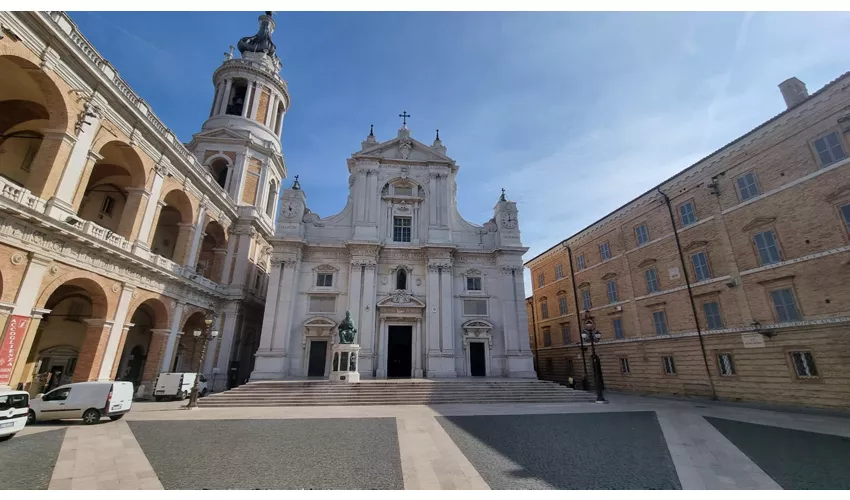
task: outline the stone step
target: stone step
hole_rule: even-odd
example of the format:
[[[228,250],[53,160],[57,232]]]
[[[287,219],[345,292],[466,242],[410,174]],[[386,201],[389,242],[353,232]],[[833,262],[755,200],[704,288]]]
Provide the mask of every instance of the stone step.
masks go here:
[[[208,408],[223,407],[284,407],[307,406],[390,406],[407,405],[416,406],[425,405],[429,406],[433,405],[454,404],[495,404],[514,403],[537,404],[583,404],[592,403],[593,399],[585,401],[541,400],[519,401],[496,401],[490,400],[457,402],[453,401],[426,402],[418,401],[379,401],[349,402],[328,401],[318,402],[273,402],[255,401],[204,403],[200,405]]]
[[[420,397],[416,396],[404,396],[400,395],[392,397],[383,396],[381,397],[357,396],[346,397],[344,396],[315,396],[307,397],[285,396],[273,396],[261,398],[240,398],[236,397],[220,398],[202,398],[206,402],[231,401],[284,401],[288,400],[295,401],[332,400],[358,401],[371,400],[420,400],[424,401],[433,400],[451,400],[460,402],[472,400],[485,399],[511,400],[518,401],[533,399],[547,399],[582,400],[595,397],[593,395],[547,395],[525,396],[485,396],[461,398],[457,397],[424,396]]]
[[[562,391],[555,388],[537,387],[538,388],[518,389],[490,389],[486,390],[457,388],[458,389],[439,388],[441,389],[409,389],[405,390],[353,388],[349,389],[272,389],[234,390],[225,393],[234,394],[248,394],[255,395],[284,393],[299,394],[389,394],[406,393],[429,394],[474,394],[482,392],[487,393],[553,393]],[[215,394],[224,394],[224,392]]]

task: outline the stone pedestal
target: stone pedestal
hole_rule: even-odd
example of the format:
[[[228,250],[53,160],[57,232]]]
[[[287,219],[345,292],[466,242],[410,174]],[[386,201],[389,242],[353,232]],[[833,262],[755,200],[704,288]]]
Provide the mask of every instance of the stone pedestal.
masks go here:
[[[330,382],[346,382],[351,383],[360,381],[360,375],[358,371],[360,346],[357,344],[337,344],[332,347],[332,366],[330,376]]]

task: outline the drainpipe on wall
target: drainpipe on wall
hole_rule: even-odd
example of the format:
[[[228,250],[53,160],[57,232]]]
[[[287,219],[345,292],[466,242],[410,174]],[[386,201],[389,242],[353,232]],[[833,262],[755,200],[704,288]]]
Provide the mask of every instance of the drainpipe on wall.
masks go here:
[[[655,188],[664,198],[668,211],[672,227],[674,234],[683,274],[685,279],[694,320],[706,372],[712,394],[711,399],[716,401],[717,397],[709,367],[703,338],[698,318],[697,312],[687,268],[678,232],[676,229],[676,224],[669,197],[660,188]]]
[[[587,366],[585,354],[585,349],[581,332],[581,325],[582,327],[579,305],[577,295],[577,290],[574,273],[572,252],[570,247],[566,245],[563,245],[567,250],[570,266],[571,282],[574,294],[574,301],[577,320],[578,334],[580,342],[580,348],[583,365],[582,390],[588,390],[589,386],[588,377]]]

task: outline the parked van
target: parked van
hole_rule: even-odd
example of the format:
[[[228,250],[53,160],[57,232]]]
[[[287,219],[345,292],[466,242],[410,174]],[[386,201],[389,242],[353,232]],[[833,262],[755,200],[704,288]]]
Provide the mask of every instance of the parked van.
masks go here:
[[[102,417],[108,417],[113,420],[118,420],[131,409],[133,397],[133,382],[119,381],[104,381],[102,382],[86,382],[74,383],[61,386],[45,394],[41,394],[30,400],[29,422],[82,418],[84,423],[88,425],[99,422]]]
[[[29,394],[24,391],[4,389],[0,391],[0,442],[11,439],[16,433],[23,429],[27,422],[27,417],[29,409]]]
[[[200,376],[198,388],[198,393],[200,397],[205,397],[208,391],[205,377],[201,374],[191,373],[160,373],[155,382],[154,397],[156,401],[161,401],[165,399],[172,399],[183,400],[189,396],[197,376]]]

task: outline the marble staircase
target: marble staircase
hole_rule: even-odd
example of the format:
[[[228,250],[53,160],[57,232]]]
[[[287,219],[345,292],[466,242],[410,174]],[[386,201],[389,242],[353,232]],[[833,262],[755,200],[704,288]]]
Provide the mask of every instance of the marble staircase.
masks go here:
[[[578,391],[549,381],[518,379],[464,379],[448,380],[416,379],[370,380],[357,383],[331,383],[325,380],[305,381],[272,381],[254,382],[223,392],[210,395],[198,401],[201,407],[311,406],[402,405],[467,404],[500,403],[590,403],[595,401],[595,396],[588,392]]]

